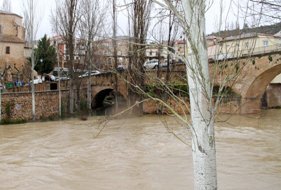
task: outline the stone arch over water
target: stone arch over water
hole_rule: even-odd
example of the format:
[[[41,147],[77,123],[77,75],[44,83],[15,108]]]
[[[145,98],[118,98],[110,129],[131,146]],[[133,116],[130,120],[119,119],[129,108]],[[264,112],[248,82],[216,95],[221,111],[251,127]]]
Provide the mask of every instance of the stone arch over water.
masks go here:
[[[105,105],[104,104],[106,100],[107,102],[107,98],[109,102],[110,98],[113,98],[114,100],[114,95],[113,91],[114,92],[113,88],[107,88],[103,89],[96,93],[93,98],[92,105],[92,109],[95,109],[107,106]]]
[[[245,77],[245,81],[243,90],[241,92],[242,99],[241,104],[241,113],[256,113],[260,112],[261,108],[261,99],[267,87],[274,78],[281,73],[281,57],[278,53],[277,57],[276,55],[273,60],[265,60],[269,58],[268,57],[268,56],[263,57],[263,62],[262,59],[260,64],[265,64],[263,65],[259,65],[260,69],[254,73],[248,77]]]
[[[113,111],[112,109],[115,104],[115,98],[117,95],[118,107],[120,110],[116,110],[116,111],[120,111],[123,108],[127,106],[127,100],[123,95],[122,93],[118,92],[116,93],[112,87],[105,87],[100,89],[98,89],[100,90],[93,94],[92,105],[92,109],[96,111],[97,114],[101,114],[101,115],[109,113]]]

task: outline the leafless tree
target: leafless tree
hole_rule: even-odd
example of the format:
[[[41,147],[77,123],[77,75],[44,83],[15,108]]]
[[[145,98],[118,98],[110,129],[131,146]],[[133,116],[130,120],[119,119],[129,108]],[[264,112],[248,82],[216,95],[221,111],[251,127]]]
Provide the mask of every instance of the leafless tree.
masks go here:
[[[97,69],[94,65],[93,59],[95,56],[95,48],[96,44],[95,39],[96,41],[100,35],[101,37],[101,32],[104,25],[104,20],[106,13],[105,8],[105,4],[100,4],[103,2],[99,0],[81,0],[81,20],[79,23],[79,28],[80,38],[84,40],[85,42],[85,48],[86,52],[85,57],[85,62],[88,72],[87,93],[87,100],[88,110],[91,110],[92,100],[92,95],[91,97],[92,92],[91,81],[91,73],[92,69]]]
[[[281,20],[281,15],[280,11],[281,7],[281,0],[250,0],[251,3],[248,8],[252,10],[253,13],[252,14],[260,16],[262,15],[262,19],[266,21],[266,22],[271,21],[272,23],[272,20],[276,22],[280,22]]]
[[[31,55],[31,75],[32,83],[31,81],[32,100],[32,117],[34,121],[36,119],[36,115],[35,104],[36,103],[35,99],[35,95],[34,76],[35,59],[34,50],[34,40],[36,39],[36,35],[38,26],[38,22],[36,20],[35,22],[36,12],[36,5],[33,0],[26,0],[24,3],[24,23],[26,30],[26,38],[29,43],[29,47],[30,46],[32,50]]]
[[[72,115],[74,112],[74,84],[75,78],[79,77],[75,75],[75,64],[74,59],[75,47],[75,43],[77,32],[78,22],[80,21],[81,17],[81,13],[79,10],[80,2],[82,1],[78,0],[60,0],[62,1],[57,1],[57,4],[56,9],[52,16],[52,20],[55,31],[58,31],[59,33],[63,38],[66,44],[67,48],[67,53],[69,57],[68,56],[67,67],[69,68],[70,72],[70,94],[69,111]]]
[[[191,117],[192,122],[189,127],[190,127],[192,135],[192,146],[194,169],[194,186],[196,190],[202,190],[204,189],[213,190],[217,189],[216,164],[216,155],[214,131],[214,109],[212,101],[211,80],[210,82],[207,48],[205,35],[205,18],[206,4],[205,0],[199,0],[195,1],[191,0],[181,0],[181,7],[182,13],[170,0],[164,0],[164,3],[156,1],[161,5],[174,13],[179,21],[180,24],[184,31],[185,37],[187,44],[188,51],[183,59],[186,66],[186,72],[188,80],[189,94]],[[185,119],[182,120],[187,123]]]
[[[116,2],[117,1],[113,0],[112,4],[113,26],[113,35],[112,39],[113,51],[114,63],[114,67],[115,71],[117,71],[118,64],[117,51],[117,41],[116,37],[117,29],[117,15],[116,6]],[[114,89],[116,93],[115,96],[115,111],[119,110],[118,109],[118,93],[117,95],[118,89],[118,76],[116,72],[115,74],[115,80]]]
[[[150,22],[150,15],[152,7],[152,1],[150,0],[134,0],[132,3],[133,8],[132,21],[133,34],[132,55],[132,64],[129,68],[129,71],[131,79],[131,83],[135,86],[137,86],[143,88],[144,86],[144,74],[145,72],[143,66],[144,63],[146,58],[145,56],[145,52],[147,36],[148,31]],[[134,103],[139,100],[140,95],[139,93],[135,91],[135,89],[130,88],[129,91],[129,95],[132,100],[130,101]],[[140,104],[139,108],[141,108],[135,112],[142,112],[142,104]]]

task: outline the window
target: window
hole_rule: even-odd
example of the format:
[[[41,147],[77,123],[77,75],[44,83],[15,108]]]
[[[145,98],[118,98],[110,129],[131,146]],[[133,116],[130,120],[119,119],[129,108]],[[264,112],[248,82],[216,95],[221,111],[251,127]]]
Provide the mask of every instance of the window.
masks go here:
[[[6,48],[6,54],[10,54],[10,47],[8,45]]]
[[[0,35],[2,32],[2,26],[0,24]]]
[[[249,46],[249,42],[245,42],[245,48],[248,48]]]
[[[268,40],[264,40],[263,42],[263,46],[266,47],[268,47]]]

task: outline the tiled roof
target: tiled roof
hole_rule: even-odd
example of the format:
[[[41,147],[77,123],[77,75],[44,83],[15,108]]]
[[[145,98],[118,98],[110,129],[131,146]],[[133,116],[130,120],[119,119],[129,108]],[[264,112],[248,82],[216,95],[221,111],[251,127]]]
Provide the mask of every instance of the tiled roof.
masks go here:
[[[21,39],[16,36],[8,35],[0,35],[0,42],[15,43],[24,43],[24,40]]]

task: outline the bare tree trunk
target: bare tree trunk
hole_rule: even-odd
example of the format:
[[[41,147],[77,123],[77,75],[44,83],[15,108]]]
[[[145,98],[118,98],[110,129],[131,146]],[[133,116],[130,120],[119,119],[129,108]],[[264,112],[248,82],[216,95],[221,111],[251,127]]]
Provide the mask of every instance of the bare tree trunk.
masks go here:
[[[75,38],[75,34],[77,23],[78,7],[78,0],[71,0],[69,1],[68,14],[68,18],[69,18],[67,26],[67,44],[69,51],[69,59],[70,79],[70,86],[69,93],[70,101],[69,108],[70,114],[73,114],[74,112],[74,92],[75,82],[74,84],[75,77],[74,68],[75,70],[74,61],[74,53],[75,47],[74,49]]]
[[[64,0],[63,3],[59,2],[57,4],[56,10],[55,14],[52,15],[52,19],[55,25],[54,24],[55,31],[56,31],[61,35],[62,35],[68,49],[67,54],[67,68],[68,66],[70,72],[69,89],[69,110],[70,114],[74,114],[74,92],[75,82],[77,78],[75,75],[74,71],[75,67],[74,58],[75,42],[77,26],[78,23],[80,18],[79,5],[80,0]]]
[[[58,62],[57,65],[59,69],[58,72],[58,90],[59,102],[58,104],[59,108],[58,112],[59,110],[59,116],[61,119],[62,115],[62,105],[61,98],[62,100],[61,96],[62,98],[61,91],[61,78],[60,80],[61,75],[61,71],[59,61],[60,63],[60,53],[58,45],[57,46],[57,51],[58,49],[57,54],[57,58]]]
[[[0,124],[2,121],[2,89],[0,89]],[[2,80],[2,75],[0,75],[0,76]],[[3,84],[3,81],[1,81],[1,84]],[[2,88],[4,88],[3,86]]]
[[[187,57],[188,62],[187,64],[187,71],[190,99],[192,126],[192,146],[194,170],[194,185],[196,190],[217,190],[216,161],[216,155],[214,131],[214,117],[212,107],[212,103],[208,65],[207,48],[205,37],[205,0],[200,0],[196,1],[182,0],[186,23],[188,23],[188,30],[186,27],[186,33],[188,41],[189,51]]]
[[[114,65],[115,72],[116,72],[114,76],[115,84],[114,82],[115,98],[115,112],[117,112],[118,108],[118,80],[117,69],[118,65],[117,52],[116,33],[116,26],[117,22],[116,13],[116,2],[117,1],[113,0],[113,37],[112,41],[113,47]]]
[[[134,39],[133,50],[133,58],[132,60],[134,65],[132,65],[130,75],[132,79],[134,85],[139,87],[142,88],[144,87],[144,74],[145,74],[144,70],[143,65],[145,61],[145,50],[144,46],[146,43],[147,32],[149,23],[149,19],[151,8],[151,1],[149,0],[134,0],[133,5],[133,34]],[[135,102],[139,102],[142,98],[142,94],[137,92],[136,89],[129,89],[129,97],[132,98],[131,101],[133,105]],[[134,112],[138,114],[142,114],[143,110],[143,103],[139,103],[139,106],[133,110]]]
[[[89,73],[88,72],[87,87],[87,107],[89,114],[91,114],[92,106],[92,81],[91,77],[92,65],[92,59],[93,53],[92,55],[93,48],[92,43],[93,43],[92,41],[88,41],[87,50],[88,48],[89,60],[88,67],[87,69]]]
[[[95,38],[100,34],[104,26],[104,18],[106,13],[105,9],[106,5],[104,3],[101,5],[99,0],[81,0],[81,5],[80,9],[81,13],[81,16],[79,24],[79,31],[81,39],[85,39],[86,41],[85,61],[87,68],[88,73],[87,80],[87,108],[90,115],[92,108],[92,81],[91,72],[93,68],[94,61],[96,57],[95,51],[98,50],[96,46],[99,42],[94,42]]]
[[[166,78],[165,77],[166,82],[168,82],[170,78],[170,60],[171,44],[171,35],[173,27],[172,16],[173,18],[172,14],[172,10],[170,10],[169,17],[169,23],[168,38],[168,48],[167,63]]]
[[[31,65],[32,63],[31,69],[31,73],[32,81],[31,85],[32,99],[32,116],[33,122],[36,118],[35,101],[35,94],[34,77],[34,71],[35,63],[34,46],[34,4],[33,0],[30,0],[29,3],[29,13],[30,19],[29,17],[30,25],[30,42],[32,47],[31,60]]]
[[[91,77],[88,77],[87,86],[87,108],[89,112],[89,114],[91,114],[92,106],[92,88]],[[90,71],[92,70],[90,66]]]

